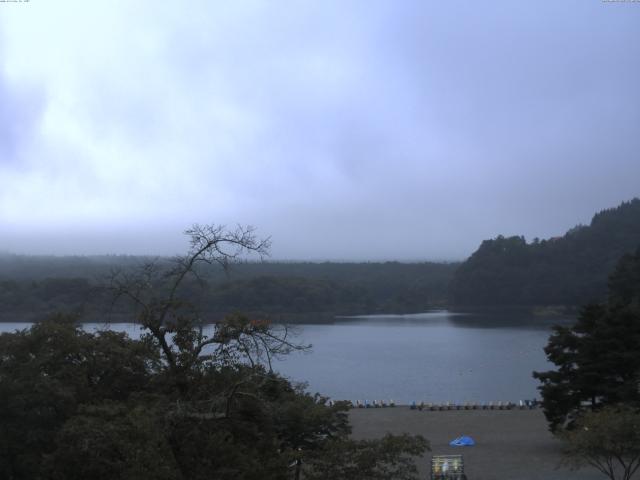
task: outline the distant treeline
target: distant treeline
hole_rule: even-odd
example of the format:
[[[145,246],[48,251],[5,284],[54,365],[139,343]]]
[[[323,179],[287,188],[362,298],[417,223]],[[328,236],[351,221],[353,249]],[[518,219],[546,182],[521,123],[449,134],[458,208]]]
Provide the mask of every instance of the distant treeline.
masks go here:
[[[640,244],[640,199],[634,199],[615,208],[602,211],[594,216],[589,226],[580,225],[568,231],[564,236],[545,240],[535,239],[528,244],[522,236],[502,237],[483,241],[477,251],[458,268],[451,284],[451,296],[455,305],[581,305],[589,302],[605,300],[607,290],[607,278],[623,255],[634,252]]]
[[[199,279],[185,283],[182,296],[198,306],[212,321],[227,313],[240,311],[295,320],[297,315],[324,314],[330,318],[334,315],[385,313],[409,313],[447,306],[504,307],[564,305],[575,306],[604,299],[607,291],[607,279],[619,259],[640,246],[640,199],[635,199],[596,214],[589,226],[578,225],[561,237],[527,242],[522,236],[502,237],[483,241],[479,248],[464,263],[375,263],[249,262],[235,264],[227,271],[211,266],[199,272]],[[166,264],[171,259],[134,256],[97,256],[81,257],[25,256],[0,254],[0,321],[33,319],[55,311],[82,313],[85,318],[100,319],[109,311],[115,321],[129,321],[134,313],[125,303],[112,304],[113,296],[105,287],[112,272],[151,262]]]
[[[200,271],[200,280],[187,282],[181,295],[198,306],[203,313],[213,319],[232,311],[263,313],[277,319],[279,315],[320,313],[333,314],[349,314],[415,312],[446,305],[449,283],[458,264],[438,263],[331,263],[248,262],[232,265],[227,273],[218,268],[210,267]],[[103,318],[105,313],[110,312],[115,320],[130,320],[133,313],[127,304],[122,302],[112,305],[113,294],[105,288],[109,283],[110,272],[150,262],[167,263],[170,259],[130,256],[64,257],[2,255],[0,259],[0,319],[5,321],[34,318],[56,311],[81,313],[85,318],[94,319]],[[297,317],[288,315],[289,320]]]

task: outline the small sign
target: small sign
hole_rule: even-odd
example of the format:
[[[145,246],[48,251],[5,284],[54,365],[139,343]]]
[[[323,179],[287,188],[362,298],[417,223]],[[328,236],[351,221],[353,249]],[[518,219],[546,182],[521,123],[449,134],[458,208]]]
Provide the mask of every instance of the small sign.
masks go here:
[[[464,473],[464,463],[462,455],[433,455],[431,462],[431,480],[466,480],[466,477]]]

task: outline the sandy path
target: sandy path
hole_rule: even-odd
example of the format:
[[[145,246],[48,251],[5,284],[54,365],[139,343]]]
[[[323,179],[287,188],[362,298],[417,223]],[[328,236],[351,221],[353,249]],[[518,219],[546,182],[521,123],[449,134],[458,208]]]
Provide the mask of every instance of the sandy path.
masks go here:
[[[422,478],[428,479],[431,454],[464,454],[465,472],[470,480],[503,480],[507,479],[538,480],[601,480],[604,476],[591,467],[578,471],[572,471],[567,467],[557,467],[561,459],[560,444],[548,431],[544,416],[540,410],[416,411],[403,406],[393,408],[355,409],[349,412],[354,438],[376,438],[388,433],[398,433],[422,434],[431,442],[432,450],[418,461]],[[469,435],[477,442],[475,447],[449,447],[448,442],[461,435]]]

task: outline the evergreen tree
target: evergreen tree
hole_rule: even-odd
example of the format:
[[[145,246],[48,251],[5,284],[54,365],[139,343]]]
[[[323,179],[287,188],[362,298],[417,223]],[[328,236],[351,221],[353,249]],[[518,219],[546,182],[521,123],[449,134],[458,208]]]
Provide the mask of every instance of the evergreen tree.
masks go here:
[[[640,321],[640,249],[633,255],[625,255],[620,261],[610,279],[610,294],[607,304],[592,304],[583,308],[575,325],[571,327],[556,327],[545,350],[550,361],[557,365],[557,370],[542,372],[534,372],[534,377],[543,382],[539,388],[542,394],[544,411],[552,431],[571,425],[586,407],[594,411],[605,405],[640,403],[639,383],[640,375]]]

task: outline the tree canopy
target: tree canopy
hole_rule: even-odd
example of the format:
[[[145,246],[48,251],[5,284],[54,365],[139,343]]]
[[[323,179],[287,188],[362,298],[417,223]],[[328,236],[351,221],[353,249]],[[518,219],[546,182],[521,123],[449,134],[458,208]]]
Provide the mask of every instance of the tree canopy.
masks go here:
[[[563,236],[543,240],[535,239],[528,244],[523,236],[499,237],[483,241],[479,248],[457,269],[451,284],[451,295],[455,305],[517,305],[521,306],[544,305],[568,305],[575,306],[606,299],[607,277],[621,256],[635,250],[640,243],[640,199],[636,198],[617,207],[597,213],[593,218],[589,226],[578,226],[570,230]]]
[[[630,480],[640,466],[640,413],[637,409],[609,406],[597,411],[587,413],[578,420],[576,428],[563,432],[562,437],[565,441],[564,453],[569,463],[576,467],[584,465],[590,465],[597,469],[611,480]]]

